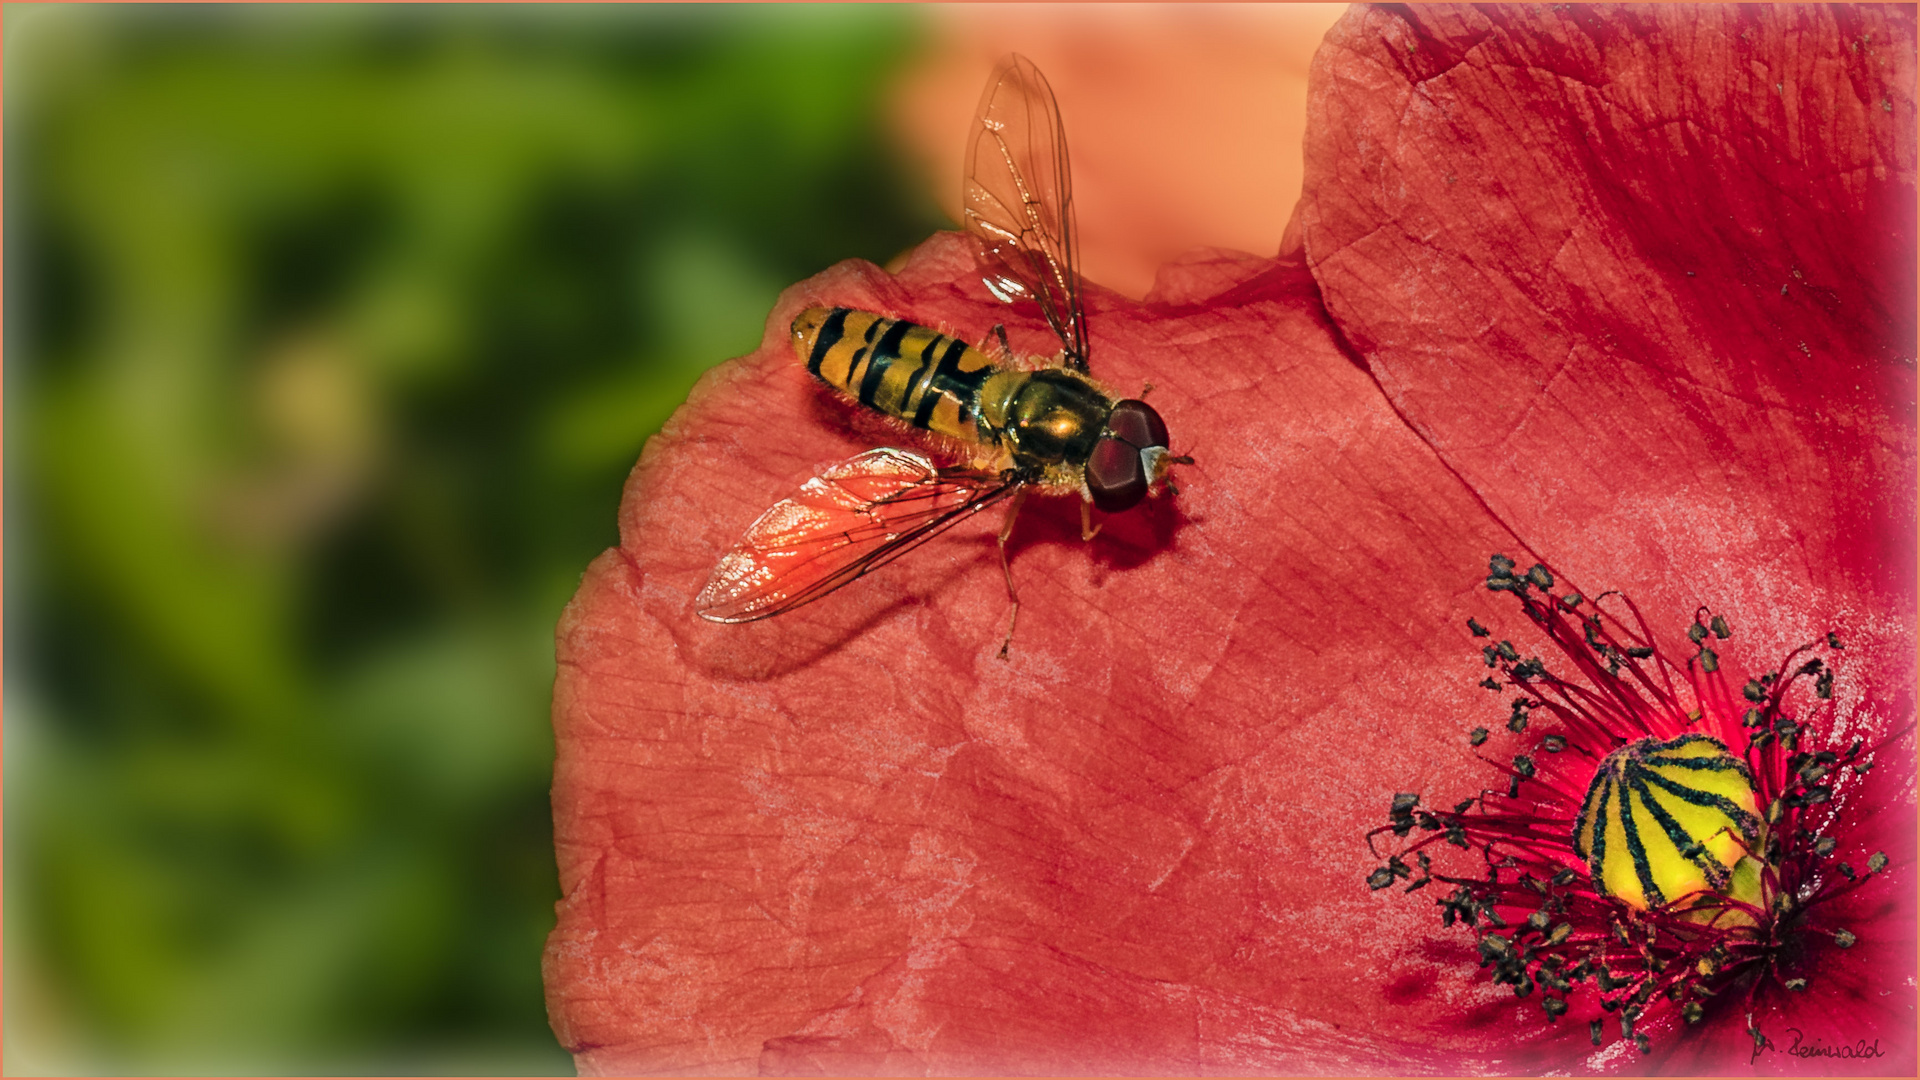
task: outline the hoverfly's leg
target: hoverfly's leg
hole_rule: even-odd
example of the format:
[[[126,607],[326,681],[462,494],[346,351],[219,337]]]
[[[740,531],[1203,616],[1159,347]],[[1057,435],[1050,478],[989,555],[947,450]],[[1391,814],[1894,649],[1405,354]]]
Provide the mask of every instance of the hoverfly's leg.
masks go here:
[[[1091,515],[1091,503],[1083,500],[1081,504],[1082,527],[1082,535],[1083,541],[1089,541],[1096,537],[1104,525],[1104,521],[1097,525],[1092,522]]]
[[[1002,527],[997,536],[1000,557],[1010,602],[1009,627],[1007,635],[998,654],[999,659],[1007,661],[1017,622],[1019,603],[1006,552],[1006,546],[1029,488],[1022,486],[1015,492]]]
[[[1015,357],[1003,325],[996,323],[991,330],[992,335],[996,338],[1000,345],[1004,356],[1008,361],[1012,361]]]
[[[1144,386],[1138,399],[1143,400],[1154,390],[1154,385],[1150,382],[1147,382],[1142,385]]]

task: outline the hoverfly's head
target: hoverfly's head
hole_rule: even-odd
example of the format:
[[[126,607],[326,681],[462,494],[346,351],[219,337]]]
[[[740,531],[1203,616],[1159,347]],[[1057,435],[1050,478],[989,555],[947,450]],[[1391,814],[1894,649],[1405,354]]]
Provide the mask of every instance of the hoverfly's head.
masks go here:
[[[1167,427],[1159,414],[1142,400],[1130,399],[1116,402],[1086,466],[1086,485],[1095,507],[1108,514],[1134,507],[1165,481],[1171,465],[1191,460],[1169,454]]]

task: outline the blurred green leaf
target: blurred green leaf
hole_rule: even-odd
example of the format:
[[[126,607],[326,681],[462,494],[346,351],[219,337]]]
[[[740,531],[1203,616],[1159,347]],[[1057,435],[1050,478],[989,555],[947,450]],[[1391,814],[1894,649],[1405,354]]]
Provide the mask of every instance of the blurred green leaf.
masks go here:
[[[8,568],[6,896],[9,1066],[40,1070],[541,1072],[570,1066],[547,1031],[537,964],[556,894],[547,803],[552,624],[583,567],[615,538],[620,484],[640,448],[707,366],[755,347],[779,289],[844,257],[884,260],[943,224],[881,136],[881,98],[893,73],[912,61],[913,13],[889,9],[316,7],[9,7],[6,15]]]

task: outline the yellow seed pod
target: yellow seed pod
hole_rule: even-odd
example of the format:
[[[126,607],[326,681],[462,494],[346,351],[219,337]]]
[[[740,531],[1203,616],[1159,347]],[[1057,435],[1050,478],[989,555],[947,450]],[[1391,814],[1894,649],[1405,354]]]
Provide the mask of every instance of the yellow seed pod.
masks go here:
[[[1685,735],[1663,742],[1646,737],[1616,749],[1602,761],[1583,802],[1573,836],[1576,852],[1586,860],[1595,888],[1642,910],[1700,893],[1730,894],[1751,903],[1746,879],[1756,874],[1734,872],[1748,854],[1760,850],[1762,830],[1752,778],[1745,764],[1719,740],[1703,735]]]

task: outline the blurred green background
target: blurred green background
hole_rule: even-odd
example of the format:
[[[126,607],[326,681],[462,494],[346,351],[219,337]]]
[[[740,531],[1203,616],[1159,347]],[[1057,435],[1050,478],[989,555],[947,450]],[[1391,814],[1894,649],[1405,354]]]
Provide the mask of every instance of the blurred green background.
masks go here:
[[[880,103],[920,39],[915,13],[873,8],[7,8],[5,16],[6,286],[5,1063],[9,1071],[570,1072],[545,1022],[538,961],[557,895],[548,805],[553,624],[590,558],[613,543],[621,482],[639,450],[706,366],[752,349],[778,290],[847,256],[883,261],[945,223],[884,135]]]

